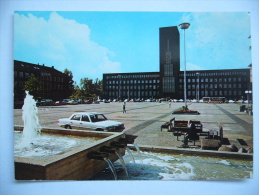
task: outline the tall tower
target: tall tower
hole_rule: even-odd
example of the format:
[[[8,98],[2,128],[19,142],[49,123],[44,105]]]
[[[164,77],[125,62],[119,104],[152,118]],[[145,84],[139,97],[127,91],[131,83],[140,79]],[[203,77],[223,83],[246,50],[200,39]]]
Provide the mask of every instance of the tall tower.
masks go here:
[[[171,27],[163,27],[159,29],[159,35],[160,57],[160,91],[161,97],[179,98],[179,95],[178,90],[179,92],[178,83],[178,76],[180,69],[180,51],[179,32],[177,26],[173,26]]]

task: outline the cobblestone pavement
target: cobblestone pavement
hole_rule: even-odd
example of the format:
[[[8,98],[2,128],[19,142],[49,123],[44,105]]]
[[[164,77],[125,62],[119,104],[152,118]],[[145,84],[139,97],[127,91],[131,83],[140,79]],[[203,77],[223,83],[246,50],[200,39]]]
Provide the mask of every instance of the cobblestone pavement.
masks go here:
[[[122,114],[122,103],[116,102],[110,102],[112,103],[89,104],[70,105],[46,107],[38,107],[38,113],[41,126],[52,128],[59,128],[57,122],[59,118],[66,118],[75,112],[103,112],[108,119],[123,122],[126,128],[124,132],[128,134],[134,134],[139,137],[135,140],[138,145],[160,146],[169,147],[176,147],[182,144],[180,136],[179,142],[172,132],[167,132],[167,130],[160,131],[161,125],[165,122],[167,122],[174,117],[178,120],[199,120],[202,122],[204,130],[217,130],[220,122],[223,126],[224,134],[224,138],[227,138],[230,144],[234,144],[238,147],[253,147],[253,116],[247,114],[243,112],[239,112],[239,109],[242,104],[218,104],[196,103],[192,103],[188,106],[190,110],[196,110],[200,112],[200,115],[172,115],[172,111],[181,107],[185,104],[183,103],[172,103],[171,108],[167,102],[158,103],[150,102],[128,102],[126,106],[127,114]],[[14,109],[14,125],[23,125],[22,116],[22,109]],[[200,140],[196,144],[195,148],[200,148]]]

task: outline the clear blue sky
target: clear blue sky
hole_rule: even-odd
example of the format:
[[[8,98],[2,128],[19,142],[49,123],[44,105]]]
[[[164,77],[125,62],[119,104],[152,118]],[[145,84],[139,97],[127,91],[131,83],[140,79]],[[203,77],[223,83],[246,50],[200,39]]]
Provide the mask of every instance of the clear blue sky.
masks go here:
[[[102,73],[131,72],[142,72],[159,71],[159,27],[176,26],[183,22],[188,22],[192,24],[186,32],[187,70],[223,69],[247,68],[251,61],[251,51],[248,49],[251,44],[251,39],[247,38],[251,35],[250,28],[250,17],[249,13],[243,12],[67,12],[32,11],[34,12],[16,11],[14,17],[14,59],[49,66],[53,66],[62,72],[66,67],[73,72],[74,80],[79,84],[80,79],[86,77],[94,79],[97,78],[102,79]],[[183,31],[179,29],[181,38],[181,70],[183,70]]]

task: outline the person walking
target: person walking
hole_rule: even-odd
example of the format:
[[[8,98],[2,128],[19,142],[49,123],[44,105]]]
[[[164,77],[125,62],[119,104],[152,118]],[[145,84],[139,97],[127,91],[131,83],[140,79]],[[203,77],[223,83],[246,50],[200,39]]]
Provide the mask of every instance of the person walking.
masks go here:
[[[123,113],[126,113],[126,102],[124,100],[123,107]]]

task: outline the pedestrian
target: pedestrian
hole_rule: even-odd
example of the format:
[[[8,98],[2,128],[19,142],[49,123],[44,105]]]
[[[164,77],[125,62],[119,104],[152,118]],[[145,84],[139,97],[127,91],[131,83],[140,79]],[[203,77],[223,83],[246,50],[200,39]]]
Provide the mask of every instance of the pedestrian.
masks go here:
[[[123,107],[123,113],[126,113],[126,102],[124,100]]]
[[[171,98],[169,101],[169,108],[171,108]]]

